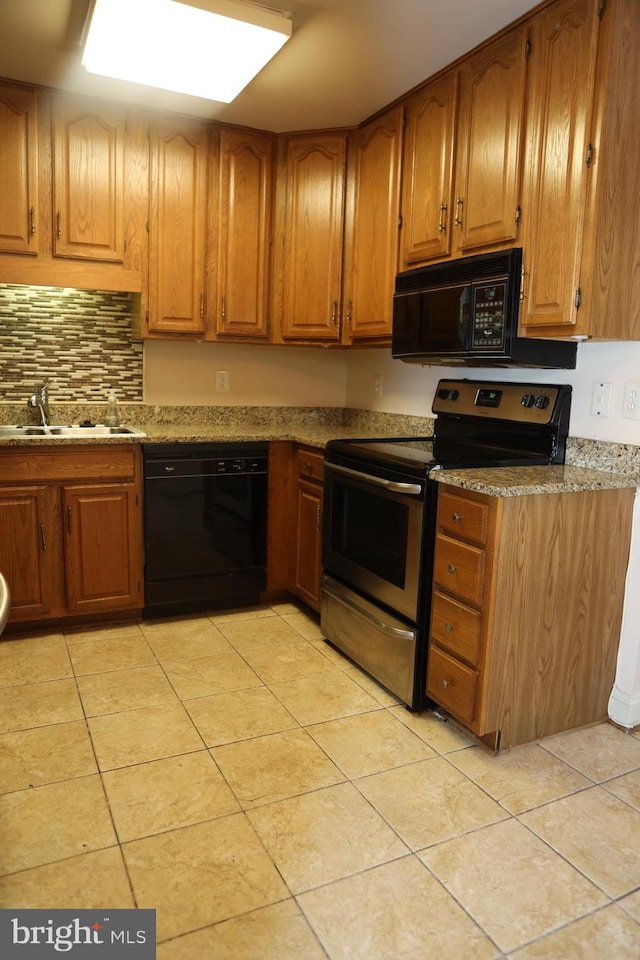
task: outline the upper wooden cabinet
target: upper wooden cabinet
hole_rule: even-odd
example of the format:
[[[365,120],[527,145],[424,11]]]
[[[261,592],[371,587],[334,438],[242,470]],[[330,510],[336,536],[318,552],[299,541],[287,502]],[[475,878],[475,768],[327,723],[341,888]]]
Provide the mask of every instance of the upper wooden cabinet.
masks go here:
[[[36,100],[34,92],[7,84],[0,85],[0,252],[27,254],[39,253],[39,212],[38,208]]]
[[[122,108],[106,104],[56,97],[53,101],[53,198],[54,224],[53,253],[58,256],[122,262],[124,257],[124,147],[125,115]]]
[[[148,333],[204,335],[206,313],[206,232],[207,224],[209,145],[210,129],[207,123],[176,118],[156,120],[151,127],[150,144],[149,286],[148,293]]]
[[[513,243],[517,240],[520,217],[523,128],[527,69],[528,27],[524,26],[511,31],[464,62],[460,69],[460,93],[457,131],[453,223],[454,248],[465,254]]]
[[[398,107],[357,130],[350,139],[347,175],[347,196],[345,234],[345,254],[343,278],[343,342],[391,336],[393,290],[398,261],[401,172],[404,108]]]
[[[451,213],[453,197],[453,165],[455,126],[457,114],[458,72],[452,72],[427,85],[409,99],[406,106],[407,117],[403,165],[402,214],[402,267],[407,269],[419,263],[448,256],[452,249]]]
[[[557,0],[532,20],[531,84],[528,107],[524,255],[525,273],[521,322],[527,333],[545,336],[591,336],[615,339],[640,339],[640,222],[637,215],[640,192],[640,165],[635,160],[640,154],[638,63],[640,59],[640,3],[627,0]]]
[[[344,193],[346,150],[346,133],[329,133],[320,135],[291,135],[280,141],[278,229],[276,235],[275,268],[274,275],[277,279],[275,314],[279,322],[279,336],[284,340],[339,341],[344,211]]]
[[[217,301],[215,309],[215,334],[220,337],[246,338],[264,340],[269,334],[269,279],[274,137],[247,130],[222,129],[220,133],[218,237],[217,246]]]
[[[520,213],[521,160],[526,77],[527,27],[522,26],[509,32],[464,61],[461,66],[428,84],[410,98],[407,105],[407,125],[404,158],[402,267],[407,268],[426,261],[512,245],[517,238]]]
[[[525,200],[526,236],[524,249],[525,277],[521,324],[572,327],[576,325],[580,298],[578,293],[587,186],[591,161],[592,113],[599,25],[598,4],[595,0],[559,0],[533,18],[527,131],[526,196]]]

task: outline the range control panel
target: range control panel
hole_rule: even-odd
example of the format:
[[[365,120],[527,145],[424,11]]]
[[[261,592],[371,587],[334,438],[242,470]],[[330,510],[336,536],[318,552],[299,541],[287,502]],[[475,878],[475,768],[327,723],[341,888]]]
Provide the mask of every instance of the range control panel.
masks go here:
[[[538,424],[546,424],[551,423],[560,393],[572,388],[555,385],[523,383],[506,383],[464,380],[441,380],[438,385],[432,408],[433,413],[454,414],[462,416],[474,416],[499,420]]]

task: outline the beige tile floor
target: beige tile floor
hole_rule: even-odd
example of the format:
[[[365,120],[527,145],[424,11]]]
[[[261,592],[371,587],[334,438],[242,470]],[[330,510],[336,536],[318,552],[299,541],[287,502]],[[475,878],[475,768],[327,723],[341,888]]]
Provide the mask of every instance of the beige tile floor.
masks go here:
[[[606,723],[492,756],[455,725],[429,713],[416,717],[324,642],[316,618],[290,603],[217,615],[0,640],[0,907],[156,908],[159,960],[401,960],[420,957],[442,960],[637,960],[640,956],[640,731],[628,734]]]

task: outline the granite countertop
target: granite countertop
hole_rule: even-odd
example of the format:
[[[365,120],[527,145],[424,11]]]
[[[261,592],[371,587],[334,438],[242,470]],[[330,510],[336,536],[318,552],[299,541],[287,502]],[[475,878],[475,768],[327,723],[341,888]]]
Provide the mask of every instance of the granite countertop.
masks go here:
[[[288,427],[280,425],[213,425],[209,424],[173,425],[152,425],[143,427],[145,436],[120,434],[109,436],[77,437],[36,437],[30,436],[0,438],[0,447],[47,447],[125,444],[194,442],[203,443],[265,441],[287,440],[323,449],[328,441],[335,438],[349,438],[358,439],[370,435],[360,427],[293,424]],[[397,436],[396,432],[376,432],[375,436]]]
[[[120,422],[144,431],[145,437],[126,435],[86,438],[1,438],[0,448],[33,447],[37,448],[74,447],[101,444],[151,444],[189,442],[204,443],[262,441],[291,441],[323,450],[329,440],[339,438],[357,439],[432,435],[433,419],[326,408],[200,407],[155,407],[150,405],[124,404],[120,406]],[[640,488],[640,461],[637,448],[620,445],[604,445],[580,439],[570,440],[567,450],[567,464],[554,466],[506,467],[435,471],[431,476],[439,482],[499,497],[606,489]],[[87,417],[100,424],[105,414],[104,406],[68,405],[51,411],[56,423],[77,423]],[[6,422],[24,422],[25,411],[20,407],[7,407],[0,412]]]
[[[566,465],[507,467],[436,471],[431,475],[439,482],[496,497],[508,497],[539,494],[566,493],[595,490],[635,488],[640,485],[640,473],[627,475],[617,474],[590,468]]]
[[[294,423],[288,426],[282,425],[223,425],[195,424],[191,426],[184,425],[152,425],[144,428],[147,436],[139,441],[145,443],[180,442],[211,442],[268,441],[287,440],[323,449],[329,440],[337,438],[352,438],[357,439],[368,435],[362,427],[358,428],[341,425],[327,425]],[[391,437],[397,434],[389,433]]]

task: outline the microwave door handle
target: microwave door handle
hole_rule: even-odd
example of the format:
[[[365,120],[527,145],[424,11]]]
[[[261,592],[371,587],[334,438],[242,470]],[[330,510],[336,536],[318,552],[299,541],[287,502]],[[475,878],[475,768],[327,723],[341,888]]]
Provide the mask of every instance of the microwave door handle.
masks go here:
[[[397,627],[393,627],[363,608],[344,594],[333,583],[330,588],[324,581],[322,587],[324,593],[331,597],[338,602],[353,609],[359,614],[365,618],[371,620],[380,629],[384,632],[403,639],[415,639],[415,631],[405,630]]]
[[[392,481],[368,474],[335,464],[329,464],[325,462],[325,469],[356,478],[365,482],[382,487],[390,492],[394,492],[404,494],[416,496],[420,496],[423,491],[422,485],[418,483],[413,483]]]

